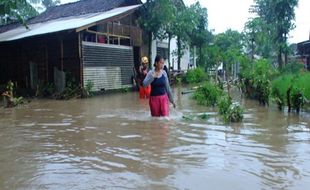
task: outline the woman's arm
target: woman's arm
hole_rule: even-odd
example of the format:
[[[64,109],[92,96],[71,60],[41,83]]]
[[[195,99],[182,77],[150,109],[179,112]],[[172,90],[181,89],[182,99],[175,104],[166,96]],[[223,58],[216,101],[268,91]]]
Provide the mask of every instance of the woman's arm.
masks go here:
[[[153,71],[152,70],[148,72],[144,80],[143,81],[143,86],[146,87],[150,85],[153,81],[154,80]]]
[[[171,90],[167,74],[163,69],[163,73],[165,77],[165,86],[168,96],[169,100],[174,106],[175,108],[175,105]]]

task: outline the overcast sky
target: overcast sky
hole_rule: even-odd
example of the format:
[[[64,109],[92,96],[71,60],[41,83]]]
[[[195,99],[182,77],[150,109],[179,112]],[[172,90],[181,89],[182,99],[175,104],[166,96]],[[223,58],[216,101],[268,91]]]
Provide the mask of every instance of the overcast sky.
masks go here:
[[[253,0],[199,0],[200,4],[208,9],[208,15],[209,29],[214,29],[214,33],[220,33],[230,28],[234,30],[238,30],[240,32],[243,30],[244,24],[249,18],[255,16],[248,13],[249,7],[253,4]],[[295,23],[296,27],[290,34],[289,43],[295,43],[307,40],[309,39],[310,25],[310,0],[299,0],[299,4],[295,11],[296,17]],[[190,5],[198,0],[183,0],[185,4]],[[61,0],[61,3],[64,3],[76,1],[77,0]]]

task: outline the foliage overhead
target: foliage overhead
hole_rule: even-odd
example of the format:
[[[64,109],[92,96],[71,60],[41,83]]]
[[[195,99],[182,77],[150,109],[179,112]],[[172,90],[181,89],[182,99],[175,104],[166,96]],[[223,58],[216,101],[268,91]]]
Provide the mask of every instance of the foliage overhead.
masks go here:
[[[259,16],[268,26],[274,28],[271,30],[273,39],[272,41],[276,46],[276,50],[278,53],[278,63],[281,68],[283,63],[282,56],[284,53],[287,57],[288,51],[287,42],[288,34],[295,26],[293,22],[295,19],[295,8],[298,4],[298,0],[272,0],[274,1],[266,0],[254,0],[255,4],[252,6],[251,11]],[[287,58],[286,61],[287,63]]]
[[[33,17],[39,14],[37,10],[34,7],[34,5],[39,4],[41,4],[46,8],[53,6],[54,6],[60,3],[60,0],[1,0],[0,3],[0,24],[5,24],[15,22],[19,22],[25,25],[25,21],[28,19]]]

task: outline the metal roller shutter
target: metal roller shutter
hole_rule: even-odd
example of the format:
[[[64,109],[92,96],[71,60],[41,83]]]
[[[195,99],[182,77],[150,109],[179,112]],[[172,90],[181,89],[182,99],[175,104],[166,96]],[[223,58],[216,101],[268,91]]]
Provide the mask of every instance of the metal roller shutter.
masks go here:
[[[84,87],[88,80],[90,80],[94,83],[94,90],[97,91],[104,89],[106,90],[113,89],[117,89],[130,86],[132,85],[132,73],[134,65],[133,60],[133,47],[124,46],[90,43],[92,42],[82,42],[83,66]]]

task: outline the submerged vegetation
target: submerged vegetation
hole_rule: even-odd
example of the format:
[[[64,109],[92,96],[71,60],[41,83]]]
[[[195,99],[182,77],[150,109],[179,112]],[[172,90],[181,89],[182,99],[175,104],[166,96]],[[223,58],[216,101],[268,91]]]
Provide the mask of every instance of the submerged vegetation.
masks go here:
[[[233,103],[232,99],[227,92],[223,90],[215,84],[213,82],[207,81],[195,91],[193,95],[193,99],[197,101],[198,104],[206,106],[210,106],[214,107],[217,106],[219,115],[221,115],[226,122],[238,122],[242,121],[243,117],[243,109],[237,102]]]
[[[14,83],[11,81],[9,81],[6,86],[4,92],[1,93],[2,97],[3,95],[4,106],[7,107],[13,107],[23,103],[24,101],[23,97],[19,97],[14,95],[15,87]]]
[[[279,110],[283,110],[285,105],[286,107],[287,105],[289,113],[292,109],[298,112],[299,112],[302,107],[307,104],[309,104],[310,96],[310,87],[309,83],[310,79],[310,73],[300,73],[298,74],[287,74],[277,77],[272,83],[272,94],[276,103],[277,103]]]

